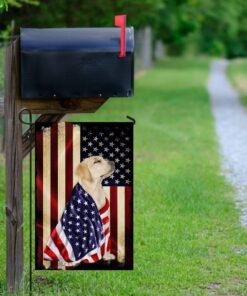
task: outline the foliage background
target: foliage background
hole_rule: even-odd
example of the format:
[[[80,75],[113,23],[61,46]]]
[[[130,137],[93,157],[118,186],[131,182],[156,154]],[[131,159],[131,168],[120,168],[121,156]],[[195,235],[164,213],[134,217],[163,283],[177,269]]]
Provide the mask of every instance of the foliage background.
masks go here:
[[[247,10],[247,1],[243,0],[206,0],[202,1],[198,0],[98,0],[91,1],[83,0],[43,0],[39,2],[34,0],[9,0],[9,6],[8,11],[4,11],[1,16],[0,23],[0,30],[16,34],[20,26],[44,27],[109,26],[113,26],[113,19],[114,15],[124,13],[128,15],[128,23],[138,28],[149,25],[153,28],[156,38],[162,39],[165,43],[168,49],[168,53],[173,55],[192,54],[205,54],[215,56],[225,56],[229,58],[247,55],[247,22],[246,18]],[[10,26],[12,20],[15,20],[15,26]],[[0,5],[5,2],[7,0],[0,0]]]

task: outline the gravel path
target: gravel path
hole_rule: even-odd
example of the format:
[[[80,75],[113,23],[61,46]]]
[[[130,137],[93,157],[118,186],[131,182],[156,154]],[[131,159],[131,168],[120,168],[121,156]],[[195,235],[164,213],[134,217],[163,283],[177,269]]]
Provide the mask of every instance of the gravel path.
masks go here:
[[[226,72],[228,62],[224,60],[220,60],[213,63],[211,67],[210,75],[208,83],[208,89],[211,99],[213,112],[215,117],[215,126],[219,141],[222,158],[222,163],[223,173],[236,190],[236,205],[241,211],[241,224],[245,227],[247,227],[247,110],[241,105],[238,94],[231,85],[227,79]]]

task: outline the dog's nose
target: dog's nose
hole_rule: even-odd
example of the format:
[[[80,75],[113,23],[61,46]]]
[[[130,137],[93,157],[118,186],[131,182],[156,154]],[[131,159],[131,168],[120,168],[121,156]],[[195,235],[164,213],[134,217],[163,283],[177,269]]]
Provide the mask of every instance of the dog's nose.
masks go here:
[[[114,161],[108,161],[110,166],[111,166],[112,169],[115,169],[115,165]]]

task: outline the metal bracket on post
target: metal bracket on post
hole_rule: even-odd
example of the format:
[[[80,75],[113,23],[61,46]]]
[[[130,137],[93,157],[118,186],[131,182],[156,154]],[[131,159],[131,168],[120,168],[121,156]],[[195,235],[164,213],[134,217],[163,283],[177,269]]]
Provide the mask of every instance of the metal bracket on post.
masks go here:
[[[127,115],[126,118],[132,121],[134,126],[136,124],[136,120],[133,118]]]

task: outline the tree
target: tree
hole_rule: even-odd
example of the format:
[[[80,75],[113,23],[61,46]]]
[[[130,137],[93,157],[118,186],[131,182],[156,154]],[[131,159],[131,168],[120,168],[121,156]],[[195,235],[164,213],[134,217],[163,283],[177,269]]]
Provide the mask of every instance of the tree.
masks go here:
[[[37,0],[0,0],[0,12],[7,11],[8,11],[8,7],[9,5],[15,7],[19,8],[23,6],[23,4],[27,4],[38,5],[39,3],[39,1]]]
[[[151,22],[156,18],[157,12],[163,0],[151,0],[96,0],[92,1],[84,0],[47,0],[45,1],[41,1],[39,6],[35,7],[28,5],[23,5],[22,10],[19,10],[13,7],[8,11],[10,12],[4,14],[0,21],[0,25],[5,26],[9,23],[11,19],[15,19],[17,27],[22,26],[45,27],[77,27],[109,26],[113,26],[114,15],[119,14],[128,14],[128,23],[135,26],[137,28]]]
[[[242,41],[237,39],[239,28],[239,17],[241,10],[246,4],[241,0],[227,0],[229,1],[221,0],[216,1],[212,0],[208,0],[200,3],[198,11],[200,16],[200,32],[199,45],[202,52],[208,53],[212,55],[224,55],[228,57],[235,56],[234,51],[232,45],[238,43],[239,47]],[[241,1],[243,5],[241,5]]]
[[[0,13],[4,12],[3,11],[8,9],[8,1],[6,0],[0,0]]]
[[[202,1],[198,0],[163,0],[163,6],[159,11],[159,16],[155,26],[155,30],[157,38],[162,39],[168,46],[171,54],[182,54],[190,46],[194,43],[194,47],[201,53],[231,57],[247,55],[246,21],[247,3],[245,0],[206,0]]]
[[[185,0],[163,0],[163,4],[160,8],[158,15],[158,19],[154,26],[155,30],[155,34],[157,38],[163,40],[166,45],[168,45],[168,49],[170,49],[170,53],[174,55],[181,54],[184,50],[187,42],[187,38],[190,33],[195,31],[198,27],[198,22],[196,10],[198,5],[197,1]]]

